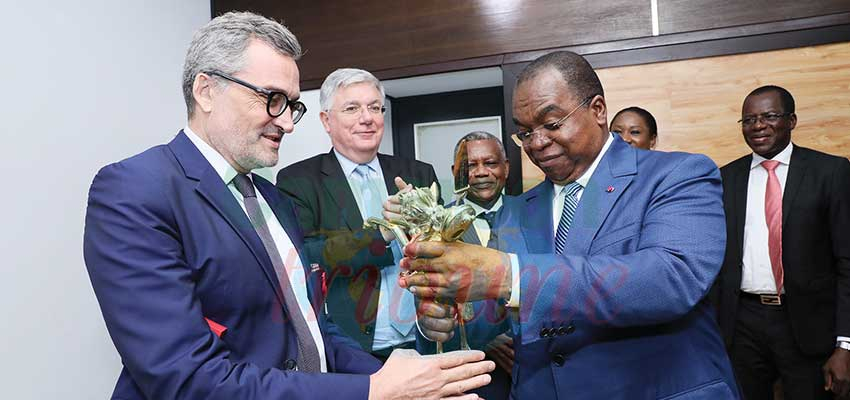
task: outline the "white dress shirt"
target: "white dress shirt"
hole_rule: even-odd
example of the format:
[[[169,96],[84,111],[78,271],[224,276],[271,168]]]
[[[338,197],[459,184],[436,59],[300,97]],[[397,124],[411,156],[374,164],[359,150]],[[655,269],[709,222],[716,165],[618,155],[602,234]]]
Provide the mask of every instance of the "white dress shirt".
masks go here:
[[[591,165],[575,182],[579,184],[581,188],[576,194],[578,200],[580,201],[584,189],[587,185],[599,163],[608,150],[613,141],[613,134],[609,133],[606,141]],[[552,214],[553,224],[552,238],[555,237],[563,209],[566,194],[564,189],[566,185],[553,184]],[[520,303],[520,270],[518,258],[516,254],[509,254],[512,266],[512,288],[510,298],[507,303],[507,307],[519,307]]]
[[[481,245],[486,247],[489,242],[490,236],[490,227],[486,220],[482,218],[475,218],[473,221],[473,226],[478,237]],[[502,195],[500,194],[496,202],[488,209],[486,209],[468,199],[468,198],[464,200],[464,204],[471,206],[474,211],[476,216],[486,212],[495,212],[501,209],[502,205]]]
[[[319,353],[321,373],[327,372],[327,364],[324,344],[318,322],[308,297],[306,285],[306,277],[296,248],[276,217],[260,191],[256,191],[257,197],[262,213],[279,253],[283,259],[289,280],[301,312],[308,326]],[[186,127],[183,131],[222,179],[225,184],[247,215],[243,196],[237,189],[232,181],[238,173],[224,157],[195,134],[190,128]]]
[[[769,234],[765,214],[765,197],[768,173],[761,165],[765,158],[754,153],[752,159],[748,181],[746,209],[744,229],[741,290],[748,293],[761,294],[777,294],[776,286],[769,255],[768,238]],[[793,144],[790,143],[772,159],[780,163],[775,170],[783,194],[789,168],[791,155],[793,151]]]

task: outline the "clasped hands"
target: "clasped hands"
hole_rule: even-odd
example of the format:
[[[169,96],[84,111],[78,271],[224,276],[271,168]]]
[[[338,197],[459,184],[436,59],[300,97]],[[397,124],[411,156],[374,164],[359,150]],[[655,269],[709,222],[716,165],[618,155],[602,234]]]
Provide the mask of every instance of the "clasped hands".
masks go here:
[[[430,339],[444,342],[452,337],[456,321],[454,308],[443,305],[490,299],[506,299],[510,298],[511,278],[510,258],[507,254],[485,247],[458,242],[412,241],[404,247],[404,256],[400,265],[404,272],[399,278],[399,285],[407,289],[421,300],[418,310],[420,330]],[[396,194],[388,198],[384,203],[383,217],[388,220],[399,219],[401,215],[401,205]],[[394,182],[401,192],[412,190],[412,187],[397,177]],[[388,241],[393,239],[386,232],[382,232]]]

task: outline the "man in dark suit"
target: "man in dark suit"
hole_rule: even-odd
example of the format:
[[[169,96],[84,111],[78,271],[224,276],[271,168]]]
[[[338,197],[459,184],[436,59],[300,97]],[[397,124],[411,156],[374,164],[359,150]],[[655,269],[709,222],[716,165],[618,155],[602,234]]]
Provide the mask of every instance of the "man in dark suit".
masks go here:
[[[573,52],[555,52],[536,59],[519,76],[513,100],[513,119],[520,130],[514,139],[546,176],[546,180],[504,206],[498,225],[515,229],[497,231],[500,251],[459,243],[421,242],[408,245],[401,267],[414,272],[399,279],[418,296],[461,300],[500,299],[511,309],[516,355],[513,372],[513,397],[540,399],[733,399],[738,397],[732,371],[706,295],[720,268],[725,240],[720,174],[712,161],[701,155],[637,150],[608,132],[606,105],[600,80],[585,59]]]
[[[717,304],[719,322],[740,385],[747,400],[771,399],[773,382],[779,377],[787,400],[833,398],[824,388],[845,397],[850,388],[850,207],[850,164],[847,159],[792,145],[791,134],[797,122],[793,97],[786,89],[774,86],[763,86],[751,92],[744,101],[741,121],[744,139],[753,152],[721,168],[728,237],[724,264],[712,294]]]
[[[328,284],[326,307],[333,320],[365,350],[380,358],[386,358],[394,348],[414,348],[416,339],[414,298],[397,284],[398,264],[402,253],[390,236],[377,230],[363,230],[363,222],[369,217],[381,217],[381,202],[399,190],[393,180],[398,176],[416,187],[428,187],[437,180],[433,167],[418,161],[377,153],[384,131],[384,88],[370,72],[357,69],[339,69],[327,77],[320,90],[321,120],[334,145],[330,151],[296,163],[281,170],[278,175],[277,186],[294,201],[311,256],[325,271]]]
[[[276,165],[282,137],[291,131],[307,109],[299,99],[299,73],[295,62],[302,52],[296,38],[281,24],[251,13],[228,13],[214,19],[195,34],[186,57],[183,86],[189,117],[188,125],[171,142],[101,169],[91,184],[83,243],[85,260],[108,330],[124,364],[112,397],[123,399],[167,399],[392,398],[425,396],[433,399],[457,395],[459,391],[488,383],[488,377],[477,375],[494,366],[491,362],[464,364],[484,357],[482,353],[431,360],[400,352],[383,365],[367,354],[344,345],[321,310],[318,276],[306,267],[302,237],[293,206],[270,182],[250,173],[253,169]]]
[[[477,131],[466,135],[459,140],[455,148],[455,164],[451,167],[456,181],[468,186],[467,195],[456,204],[467,204],[473,208],[477,217],[461,238],[463,242],[497,249],[498,239],[494,233],[499,227],[494,225],[503,206],[503,201],[510,198],[502,193],[509,173],[509,165],[502,142],[489,132]],[[482,397],[490,400],[507,399],[509,394],[514,355],[513,340],[509,334],[509,324],[504,306],[493,300],[472,302],[472,315],[465,328],[470,348],[484,350],[488,358],[494,361],[498,368],[491,373],[492,380],[490,384],[476,391]],[[420,307],[423,313],[420,320],[423,330],[435,334],[434,338],[444,342],[443,349],[447,351],[461,349],[459,336],[431,329],[433,324],[446,324],[442,319],[432,319],[428,312],[433,307],[437,308],[438,315],[442,315],[442,310],[435,305],[427,304]],[[433,353],[435,345],[422,346],[425,352]],[[465,179],[458,179],[459,174],[466,174]],[[447,207],[455,205],[453,201]]]

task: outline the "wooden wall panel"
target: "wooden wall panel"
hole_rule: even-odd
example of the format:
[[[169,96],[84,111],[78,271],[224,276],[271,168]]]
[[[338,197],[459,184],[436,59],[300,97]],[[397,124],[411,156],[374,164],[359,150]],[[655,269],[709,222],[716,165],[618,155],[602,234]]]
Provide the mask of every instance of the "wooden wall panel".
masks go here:
[[[660,35],[667,34],[761,23],[825,15],[850,11],[850,1],[844,0],[825,0],[811,1],[789,0],[702,0],[698,1],[688,0],[658,0],[658,14]]]
[[[611,41],[652,35],[649,1],[611,0],[590,2],[581,0],[485,0],[467,1],[445,0],[292,0],[283,2],[270,0],[215,0],[214,13],[219,14],[233,9],[254,11],[283,21],[296,34],[307,53],[299,64],[302,81],[320,81],[333,70],[342,67],[360,67],[372,72],[540,49],[595,42]],[[491,61],[491,65],[500,65],[499,59]]]
[[[651,112],[659,123],[658,151],[683,151],[706,154],[721,166],[751,151],[743,141],[739,123],[743,99],[752,90],[762,85],[773,84],[787,88],[795,98],[798,123],[792,134],[793,143],[850,158],[850,42],[785,50],[603,69],[597,71],[605,90],[609,113],[609,121],[618,110],[633,105],[641,106]],[[523,191],[543,180],[543,173],[523,155]]]

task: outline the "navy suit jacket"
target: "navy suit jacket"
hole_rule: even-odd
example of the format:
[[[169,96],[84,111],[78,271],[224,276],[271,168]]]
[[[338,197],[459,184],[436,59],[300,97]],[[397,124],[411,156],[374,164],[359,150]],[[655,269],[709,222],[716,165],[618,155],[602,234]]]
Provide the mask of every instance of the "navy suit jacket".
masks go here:
[[[554,253],[552,212],[553,184],[547,180],[503,206],[500,239],[501,250],[518,254],[521,274],[520,306],[515,331],[514,398],[555,399],[726,399],[738,397],[732,371],[711,310],[705,297],[720,268],[725,244],[725,229],[719,172],[713,162],[701,155],[635,150],[616,136],[583,191],[562,256]]]
[[[369,374],[375,372],[381,365],[368,354],[340,345],[333,326],[320,311],[321,295],[318,273],[310,273],[305,261],[305,279],[323,335],[329,372],[345,373],[312,374],[295,372],[297,353],[296,333],[289,320],[279,284],[269,258],[251,222],[223,181],[182,130],[171,142],[99,170],[90,189],[84,237],[85,262],[108,329],[124,365],[112,397],[119,399],[179,399],[368,398]],[[302,235],[291,203],[269,182],[254,174],[253,182],[270,206],[301,256]],[[218,336],[210,327],[226,329]]]

